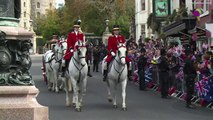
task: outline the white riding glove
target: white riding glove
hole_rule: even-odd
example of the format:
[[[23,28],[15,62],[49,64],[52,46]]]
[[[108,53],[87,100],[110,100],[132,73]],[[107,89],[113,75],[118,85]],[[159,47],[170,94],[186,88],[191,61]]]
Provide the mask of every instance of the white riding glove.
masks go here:
[[[73,52],[75,51],[72,49],[70,49],[71,54]]]
[[[112,54],[110,55],[115,56],[115,53],[113,52],[110,53]]]

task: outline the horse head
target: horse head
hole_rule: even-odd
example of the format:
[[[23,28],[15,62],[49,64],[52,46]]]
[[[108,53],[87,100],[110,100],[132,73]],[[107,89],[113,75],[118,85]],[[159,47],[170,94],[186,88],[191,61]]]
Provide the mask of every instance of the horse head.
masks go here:
[[[126,47],[126,43],[118,43],[117,41],[117,48],[118,48],[116,56],[120,61],[120,63],[124,65],[125,63],[126,65],[126,53],[127,51]]]
[[[58,61],[62,60],[66,52],[67,48],[67,43],[63,41],[62,42],[58,42],[54,48],[55,56],[57,61]]]
[[[87,49],[86,46],[87,43],[85,42],[80,41],[82,40],[78,40],[75,45],[74,48],[74,55],[75,59],[79,61],[79,64],[84,65],[86,64],[86,59],[85,58]]]

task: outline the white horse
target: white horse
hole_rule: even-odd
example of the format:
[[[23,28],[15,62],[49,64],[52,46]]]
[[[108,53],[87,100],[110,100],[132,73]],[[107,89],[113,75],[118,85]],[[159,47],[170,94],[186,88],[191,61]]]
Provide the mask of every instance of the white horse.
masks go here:
[[[65,42],[60,42],[62,43],[57,43],[53,49],[53,51],[51,50],[47,51],[44,55],[45,64],[47,80],[48,82],[48,89],[56,92],[59,92],[58,86],[58,82],[59,70],[61,66],[61,64],[63,57],[65,54],[67,47],[67,43]]]
[[[113,107],[116,108],[117,108],[116,96],[117,86],[117,85],[121,83],[122,91],[122,110],[127,110],[126,103],[126,95],[127,77],[127,71],[126,56],[126,48],[125,43],[117,43],[118,45],[118,49],[115,58],[111,63],[112,64],[110,69],[109,69],[107,82],[108,98],[109,102],[113,101]],[[102,66],[104,66],[104,62],[102,62]],[[112,91],[112,96],[111,94]],[[104,60],[105,62],[105,59]]]
[[[81,41],[77,41],[75,45],[73,55],[71,59],[69,65],[68,70],[67,72],[70,78],[67,82],[66,80],[66,84],[70,84],[70,83],[72,84],[73,92],[73,98],[72,103],[74,107],[75,105],[75,110],[79,112],[81,111],[82,101],[86,91],[87,77],[88,67],[85,58],[87,49],[86,47],[86,43]],[[69,92],[68,88],[70,87],[66,87],[66,106],[70,106],[71,105],[70,100]],[[72,80],[71,81],[71,82],[68,81]],[[67,86],[69,85],[65,85]]]

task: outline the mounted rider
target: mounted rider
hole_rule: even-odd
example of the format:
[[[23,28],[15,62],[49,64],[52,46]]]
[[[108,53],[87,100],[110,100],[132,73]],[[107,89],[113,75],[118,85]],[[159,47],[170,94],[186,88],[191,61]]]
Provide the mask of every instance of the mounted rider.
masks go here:
[[[71,59],[71,58],[73,55],[75,43],[79,40],[81,40],[83,43],[84,39],[84,34],[79,30],[81,21],[80,20],[76,20],[74,23],[73,27],[73,31],[72,31],[68,34],[67,43],[67,48],[66,53],[64,57],[65,63],[62,67],[62,73],[61,77],[64,77],[65,75],[65,71],[68,69],[69,63]]]
[[[113,35],[108,38],[108,54],[106,59],[104,63],[104,76],[103,81],[106,81],[107,77],[108,69],[108,67],[110,63],[113,59],[115,56],[118,49],[117,44],[118,43],[125,43],[126,41],[124,37],[124,36],[119,35],[120,31],[119,25],[114,25],[113,28]],[[130,57],[129,59],[126,55],[126,60],[128,68],[128,78],[131,79],[131,62]]]

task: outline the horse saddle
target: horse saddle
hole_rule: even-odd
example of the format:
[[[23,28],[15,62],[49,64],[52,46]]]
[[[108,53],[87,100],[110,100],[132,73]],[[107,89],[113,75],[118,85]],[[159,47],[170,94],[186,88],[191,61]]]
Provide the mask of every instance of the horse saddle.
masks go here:
[[[108,67],[107,71],[108,69],[107,73],[109,73],[112,67],[112,64],[114,60],[113,58],[112,61],[109,63],[108,64],[107,69]]]

